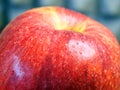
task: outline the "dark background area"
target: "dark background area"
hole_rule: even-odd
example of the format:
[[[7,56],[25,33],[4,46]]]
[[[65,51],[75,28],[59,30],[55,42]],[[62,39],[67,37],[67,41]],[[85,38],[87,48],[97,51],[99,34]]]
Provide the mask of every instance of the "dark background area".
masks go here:
[[[20,14],[29,9],[37,7],[46,6],[61,6],[78,11],[100,22],[110,29],[116,36],[120,42],[120,0],[0,0],[0,31],[2,31],[5,26],[13,19]]]

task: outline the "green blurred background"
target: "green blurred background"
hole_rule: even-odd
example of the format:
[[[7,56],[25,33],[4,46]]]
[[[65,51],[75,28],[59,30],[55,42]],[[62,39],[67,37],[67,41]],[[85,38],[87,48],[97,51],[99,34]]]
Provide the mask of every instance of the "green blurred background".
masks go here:
[[[0,31],[2,31],[5,26],[13,19],[20,14],[25,11],[32,8],[44,6],[62,6],[70,9],[75,10],[87,15],[88,16],[100,22],[110,29],[116,36],[120,43],[120,0],[0,0]]]

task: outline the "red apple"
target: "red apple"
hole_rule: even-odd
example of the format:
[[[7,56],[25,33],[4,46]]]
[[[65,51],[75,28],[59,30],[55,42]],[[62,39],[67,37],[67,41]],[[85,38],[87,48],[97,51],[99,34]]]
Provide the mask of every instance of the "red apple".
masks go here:
[[[1,34],[0,37],[0,90],[120,90],[120,54],[119,45],[114,35],[106,27],[92,19],[80,13],[60,7],[42,7],[30,10],[29,10],[19,16],[8,24]]]

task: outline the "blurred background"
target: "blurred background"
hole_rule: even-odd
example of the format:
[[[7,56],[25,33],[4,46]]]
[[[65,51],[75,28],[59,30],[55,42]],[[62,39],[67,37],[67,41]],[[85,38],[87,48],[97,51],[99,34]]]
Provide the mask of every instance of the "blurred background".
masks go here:
[[[120,0],[0,0],[0,33],[6,25],[13,19],[20,14],[25,11],[32,8],[44,6],[62,6],[70,9],[75,10],[87,15],[88,16],[100,22],[110,29],[116,36],[120,43]]]

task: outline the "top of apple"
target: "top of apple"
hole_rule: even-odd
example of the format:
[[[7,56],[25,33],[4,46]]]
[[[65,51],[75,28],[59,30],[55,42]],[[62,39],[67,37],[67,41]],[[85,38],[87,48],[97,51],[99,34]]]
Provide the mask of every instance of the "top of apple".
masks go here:
[[[31,26],[33,27],[38,26],[41,28],[42,27],[46,27],[50,29],[58,30],[62,30],[69,31],[78,32],[84,34],[88,34],[88,32],[90,36],[94,36],[96,37],[101,36],[101,40],[102,38],[104,42],[105,40],[105,43],[109,43],[114,44],[113,42],[114,42],[118,43],[115,37],[110,30],[101,24],[90,18],[89,17],[78,12],[61,7],[53,6],[49,6],[45,7],[35,8],[27,11],[20,15],[12,21],[8,25],[3,31],[4,32],[8,26],[12,26],[12,28],[17,27],[23,28],[21,27],[28,28]],[[29,22],[29,25],[26,25],[26,23],[28,24]],[[13,30],[12,32],[14,32]]]
[[[51,26],[55,28],[53,29],[60,30],[69,30],[79,32],[83,32],[85,29],[87,25],[86,26],[87,22],[87,17],[79,13],[69,10],[66,9],[61,7],[41,7],[43,8],[39,8],[33,9],[27,12],[29,12],[33,11],[34,12],[38,12],[42,15],[44,19],[47,23],[53,25]]]
[[[19,31],[20,32],[24,32],[28,33],[34,29],[31,28],[35,28],[37,29],[36,32],[40,32],[37,30],[40,30],[42,28],[48,28],[49,30],[62,31],[68,31],[72,32],[81,33],[81,34],[93,37],[97,37],[96,38],[101,40],[104,44],[114,45],[118,45],[118,43],[115,36],[114,36],[110,30],[98,22],[92,19],[87,16],[75,11],[67,9],[63,7],[53,6],[49,6],[45,7],[35,8],[27,11],[20,15],[8,24],[6,28],[3,31],[1,35],[6,36],[2,34],[6,34],[8,35]],[[8,33],[10,34],[7,34]]]

